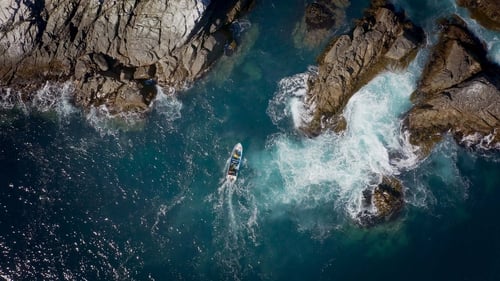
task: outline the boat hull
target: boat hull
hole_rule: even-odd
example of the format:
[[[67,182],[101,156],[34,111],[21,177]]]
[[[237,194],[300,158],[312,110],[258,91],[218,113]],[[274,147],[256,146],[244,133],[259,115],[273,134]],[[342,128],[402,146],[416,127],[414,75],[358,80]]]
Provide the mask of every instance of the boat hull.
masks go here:
[[[234,147],[232,151],[231,156],[229,160],[229,164],[228,168],[226,172],[226,180],[230,182],[234,182],[237,179],[239,171],[241,165],[243,149],[241,143],[237,143]]]

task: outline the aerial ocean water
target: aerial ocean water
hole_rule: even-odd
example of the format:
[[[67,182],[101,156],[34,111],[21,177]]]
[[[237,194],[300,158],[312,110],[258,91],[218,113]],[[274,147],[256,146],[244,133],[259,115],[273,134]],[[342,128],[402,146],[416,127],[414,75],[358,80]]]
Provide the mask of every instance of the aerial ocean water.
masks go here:
[[[343,113],[348,123],[346,131],[340,134],[328,133],[309,140],[296,131],[307,114],[300,101],[306,90],[308,76],[316,71],[316,58],[324,46],[311,49],[296,47],[293,32],[304,11],[304,0],[287,1],[260,1],[248,16],[251,26],[243,35],[242,44],[233,56],[223,57],[204,78],[181,93],[162,88],[145,121],[133,116],[111,116],[104,106],[85,113],[71,104],[72,83],[47,83],[30,103],[24,102],[14,93],[0,97],[0,280],[500,280],[500,154],[492,151],[474,151],[458,146],[450,137],[439,144],[425,160],[417,162],[414,148],[400,130],[401,118],[412,105],[410,99],[438,32],[437,18],[455,13],[464,18],[472,31],[486,43],[491,60],[500,63],[500,33],[486,30],[452,1],[424,1],[396,0],[395,5],[405,10],[410,19],[424,28],[428,35],[427,44],[407,69],[383,72],[358,91],[350,100]],[[376,182],[379,173],[398,176],[405,188],[405,209],[396,220],[367,229],[358,227],[352,219],[360,209],[361,193],[365,186]],[[239,142],[243,144],[243,162],[237,182],[230,185],[223,180],[232,147]],[[348,32],[353,19],[360,18],[369,0],[355,0],[348,9],[346,22],[338,32]]]

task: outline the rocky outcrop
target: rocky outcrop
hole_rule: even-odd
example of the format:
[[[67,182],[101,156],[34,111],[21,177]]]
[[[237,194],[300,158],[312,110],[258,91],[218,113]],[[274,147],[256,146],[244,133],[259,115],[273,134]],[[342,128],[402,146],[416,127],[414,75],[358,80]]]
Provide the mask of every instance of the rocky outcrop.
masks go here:
[[[202,75],[224,51],[224,45],[233,40],[229,28],[232,22],[251,7],[252,0],[209,0],[87,1],[65,0],[25,1],[6,0],[0,2],[0,62],[3,66],[0,70],[0,86],[21,90],[28,100],[31,91],[47,80],[74,80],[76,87],[75,101],[85,108],[105,104],[117,111],[145,111],[154,94],[154,87],[145,87],[143,82],[152,79],[160,84],[180,89]]]
[[[367,12],[365,17],[359,21],[350,35],[342,35],[334,39],[320,57],[318,75],[313,77],[309,81],[309,89],[305,99],[306,108],[311,112],[312,116],[311,120],[304,120],[303,131],[312,136],[319,134],[324,129],[342,130],[345,126],[345,122],[341,116],[342,111],[350,98],[355,92],[388,65],[406,65],[418,49],[424,38],[423,31],[406,19],[403,12],[397,14],[393,7],[389,5],[374,4]]]
[[[302,19],[297,25],[294,31],[294,43],[296,47],[314,48],[325,42],[332,35],[333,31],[340,27],[345,18],[345,9],[350,5],[350,1],[346,0],[317,0],[307,5],[305,11],[304,16]]]
[[[421,147],[424,156],[430,152],[435,143],[441,140],[444,134],[451,133],[458,142],[468,145],[475,146],[479,145],[483,148],[489,149],[494,148],[500,149],[500,82],[498,78],[500,68],[487,60],[484,44],[467,29],[465,22],[456,16],[442,22],[442,29],[438,43],[434,47],[428,63],[424,70],[417,91],[412,95],[416,105],[409,111],[404,121],[404,127],[410,131],[410,142]]]
[[[379,223],[391,220],[399,214],[404,205],[404,198],[403,187],[400,181],[395,178],[384,176],[379,184],[372,189],[366,189],[363,193],[363,209],[357,216],[358,222],[363,226],[372,226]]]
[[[500,1],[496,0],[457,0],[457,4],[464,7],[468,8],[471,13],[471,17],[475,18],[479,23],[488,28],[494,30],[500,31]]]

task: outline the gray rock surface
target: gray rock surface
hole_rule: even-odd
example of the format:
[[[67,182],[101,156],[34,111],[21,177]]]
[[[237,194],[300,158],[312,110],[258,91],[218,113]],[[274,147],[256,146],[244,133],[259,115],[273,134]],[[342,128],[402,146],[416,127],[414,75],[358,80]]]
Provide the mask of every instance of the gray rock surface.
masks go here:
[[[350,98],[355,92],[388,65],[404,65],[418,49],[424,38],[423,31],[405,18],[403,13],[396,13],[391,5],[378,6],[374,4],[366,13],[365,17],[360,20],[350,35],[341,35],[332,41],[319,59],[319,68],[318,75],[310,79],[308,92],[305,100],[306,106],[313,115],[310,122],[306,122],[302,129],[308,135],[317,135],[325,129],[344,130],[345,122],[341,116],[342,111]]]
[[[139,98],[143,80],[153,79],[162,85],[179,89],[185,87],[203,74],[223,52],[224,44],[232,39],[228,26],[252,5],[253,0],[203,0],[171,0],[123,1],[105,0],[93,1],[59,0],[30,1],[6,0],[0,2],[0,63],[4,66],[0,70],[0,87],[9,87],[23,92],[26,97],[44,81],[75,79],[76,88],[75,101],[85,108],[105,103],[119,110],[129,109],[139,111],[147,110],[147,100]]]
[[[458,142],[471,146],[479,146],[486,149],[500,149],[500,82],[498,78],[500,68],[487,60],[486,53],[483,43],[468,30],[466,24],[456,16],[442,22],[442,31],[438,42],[434,47],[428,63],[423,72],[419,86],[413,96],[416,104],[408,113],[404,121],[404,127],[410,131],[410,142],[421,147],[423,156],[427,155],[435,144],[442,139],[443,135],[451,133]]]

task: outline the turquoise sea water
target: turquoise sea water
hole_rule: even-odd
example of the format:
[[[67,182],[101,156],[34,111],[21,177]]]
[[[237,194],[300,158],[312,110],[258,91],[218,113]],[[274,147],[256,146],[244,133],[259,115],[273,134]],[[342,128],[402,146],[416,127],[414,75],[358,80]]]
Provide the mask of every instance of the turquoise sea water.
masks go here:
[[[429,51],[424,49],[406,71],[382,73],[357,93],[344,111],[349,127],[343,135],[328,134],[307,140],[294,130],[305,114],[298,99],[304,93],[306,76],[314,70],[315,59],[321,49],[306,50],[294,47],[293,32],[305,5],[302,1],[261,1],[249,16],[253,27],[244,34],[242,47],[231,57],[224,57],[207,76],[186,91],[170,97],[167,90],[156,100],[152,112],[144,123],[123,124],[105,116],[105,109],[83,114],[66,102],[71,86],[49,84],[39,92],[37,102],[12,109],[10,101],[2,100],[0,124],[0,279],[13,280],[421,280],[498,280],[500,276],[500,225],[496,216],[499,212],[500,154],[491,152],[474,153],[458,146],[451,140],[442,142],[424,162],[416,163],[412,150],[399,130],[400,117],[412,106],[409,99]],[[353,224],[352,216],[359,210],[361,190],[376,179],[373,175],[380,172],[399,176],[406,188],[406,208],[399,219],[367,230]],[[499,34],[483,29],[450,1],[395,1],[412,19],[432,34],[437,34],[436,18],[456,11],[465,18],[473,30],[486,41],[493,60],[500,61]],[[244,145],[244,160],[238,181],[233,186],[224,182],[224,171],[231,149],[237,141]],[[344,31],[349,29],[350,19],[359,17],[367,1],[352,1]],[[430,36],[429,45],[437,38]]]

